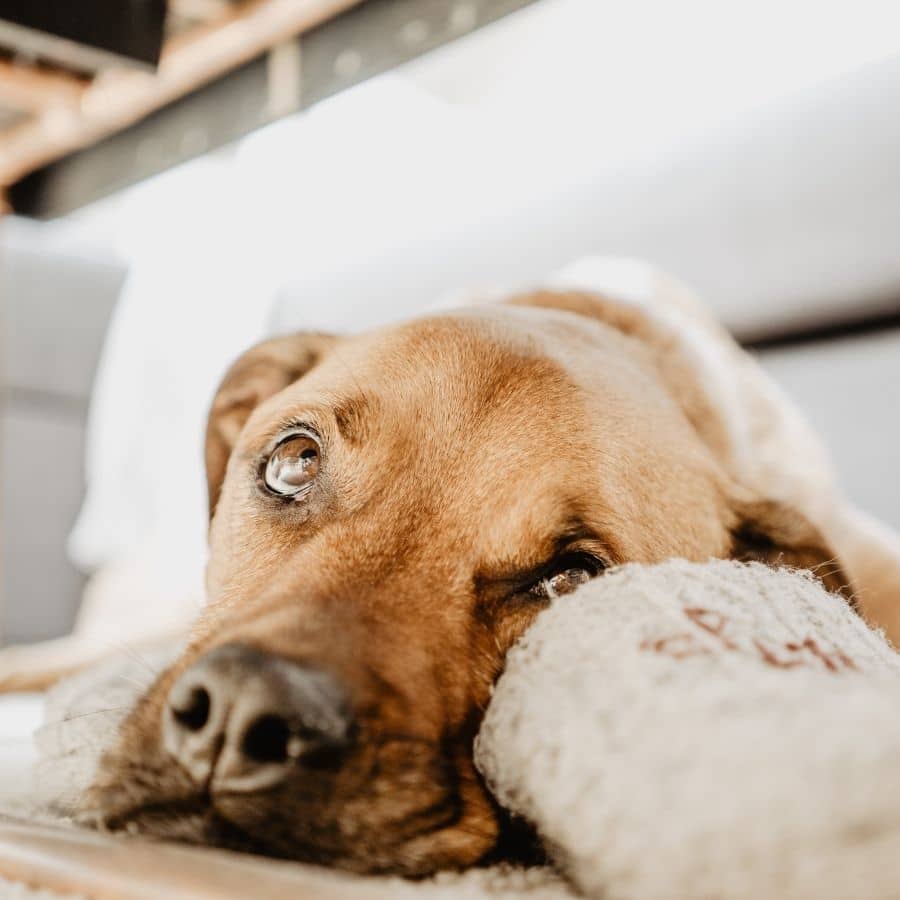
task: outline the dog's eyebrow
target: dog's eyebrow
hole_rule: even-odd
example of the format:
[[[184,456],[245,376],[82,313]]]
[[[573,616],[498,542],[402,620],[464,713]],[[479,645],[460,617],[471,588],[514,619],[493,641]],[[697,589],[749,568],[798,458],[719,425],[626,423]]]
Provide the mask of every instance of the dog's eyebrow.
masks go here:
[[[480,571],[475,574],[474,583],[476,591],[505,588],[533,580],[538,580],[546,571],[549,564],[579,542],[604,543],[595,532],[579,519],[569,518],[560,527],[551,532],[549,537],[541,543],[541,554],[535,557],[535,561],[524,565],[509,563],[491,567],[491,571]]]
[[[552,547],[550,558],[563,552],[576,542],[591,540],[597,540],[598,536],[584,521],[576,517],[569,517],[553,534],[547,544]]]
[[[366,397],[362,395],[344,396],[332,404],[332,412],[340,435],[348,444],[362,444],[367,432],[367,413],[370,405]]]

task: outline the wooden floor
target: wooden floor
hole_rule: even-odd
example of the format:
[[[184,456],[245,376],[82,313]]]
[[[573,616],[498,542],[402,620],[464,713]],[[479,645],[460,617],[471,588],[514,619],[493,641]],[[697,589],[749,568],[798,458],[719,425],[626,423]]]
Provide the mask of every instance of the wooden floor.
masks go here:
[[[0,821],[0,875],[11,881],[62,893],[79,894],[100,900],[131,898],[138,900],[170,900],[188,898],[227,900],[284,900],[285,896],[295,900],[355,900],[397,896],[390,883],[335,873],[328,870],[223,851],[152,842],[135,838],[109,836],[84,829],[32,824],[6,819]]]

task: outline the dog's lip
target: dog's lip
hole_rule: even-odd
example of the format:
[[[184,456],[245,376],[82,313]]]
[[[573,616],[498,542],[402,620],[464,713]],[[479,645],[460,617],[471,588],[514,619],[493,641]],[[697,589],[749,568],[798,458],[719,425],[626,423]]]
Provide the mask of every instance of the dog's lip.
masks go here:
[[[79,820],[79,824],[88,825],[107,832],[122,833],[131,837],[146,837],[223,847],[234,851],[255,853],[271,856],[284,856],[258,836],[251,833],[219,810],[205,796],[175,801],[157,801],[138,806],[109,818],[95,812],[93,821]],[[161,834],[153,827],[163,821],[167,824],[165,833]]]
[[[266,852],[263,841],[248,832],[218,808],[214,796],[204,791],[188,797],[158,799],[115,811],[92,810],[77,817],[78,824],[106,832],[124,833],[130,836],[153,836],[160,823],[165,823],[167,834],[158,835],[164,839],[185,840],[197,843],[222,843],[217,838],[218,833],[223,827],[233,834],[241,834],[245,848],[255,848],[257,852]],[[186,825],[193,834],[179,833]],[[230,796],[244,798],[247,794],[234,794]],[[229,846],[233,847],[233,841],[229,841]],[[219,799],[226,798],[220,794]]]
[[[104,831],[134,831],[134,825],[144,818],[164,815],[170,819],[183,818],[191,815],[206,814],[211,807],[209,794],[199,792],[192,795],[157,799],[111,809],[104,809],[99,805],[95,805],[75,817],[78,824]]]
[[[206,815],[211,812],[227,820],[217,804],[231,800],[243,800],[254,794],[264,794],[268,791],[261,789],[253,791],[226,789],[217,790],[204,787],[194,793],[186,795],[153,799],[132,805],[106,810],[96,807],[90,809],[80,814],[77,819],[80,824],[110,831],[127,830],[129,825],[143,818],[161,815],[173,818],[183,817],[187,815]]]
[[[123,833],[130,837],[145,837],[218,847],[233,851],[326,866],[345,865],[358,870],[360,861],[345,847],[321,843],[298,836],[287,848],[267,839],[264,831],[251,830],[231,815],[226,814],[214,801],[231,797],[243,800],[247,795],[238,793],[212,795],[204,793],[184,798],[149,802],[109,816],[94,812],[94,820],[79,819],[79,824],[91,826],[106,832]],[[461,797],[455,793],[449,793],[437,801],[404,817],[405,828],[397,828],[396,840],[384,849],[399,849],[415,841],[457,825],[462,815]],[[409,830],[410,822],[417,822],[418,827]],[[164,823],[164,832],[158,829]]]

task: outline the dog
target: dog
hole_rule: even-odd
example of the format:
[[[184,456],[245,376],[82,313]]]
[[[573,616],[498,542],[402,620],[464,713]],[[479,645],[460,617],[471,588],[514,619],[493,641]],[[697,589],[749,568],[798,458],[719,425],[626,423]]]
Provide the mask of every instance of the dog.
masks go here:
[[[473,768],[472,744],[507,652],[549,603],[620,563],[739,557],[809,569],[897,638],[900,556],[892,537],[842,505],[824,507],[815,477],[798,477],[799,487],[765,492],[767,467],[747,455],[737,420],[729,418],[713,358],[741,353],[724,335],[699,318],[705,350],[676,335],[670,322],[621,297],[559,288],[434,314],[351,338],[309,333],[274,338],[248,351],[227,373],[211,406],[205,451],[210,515],[207,601],[179,658],[156,680],[126,719],[84,802],[85,816],[101,826],[370,872],[422,876],[443,868],[464,868],[509,852],[510,825]],[[654,277],[651,293],[662,294],[675,315],[695,316],[678,283]],[[772,398],[754,394],[747,406],[755,422],[777,418]],[[765,438],[777,443],[778,423]]]

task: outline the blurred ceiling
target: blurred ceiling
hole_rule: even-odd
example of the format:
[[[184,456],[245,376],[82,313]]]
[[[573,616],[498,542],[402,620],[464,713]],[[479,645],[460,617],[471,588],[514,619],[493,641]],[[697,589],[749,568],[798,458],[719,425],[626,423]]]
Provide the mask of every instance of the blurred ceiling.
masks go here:
[[[197,87],[195,71],[180,83],[186,95],[150,116],[123,102],[126,121],[138,120],[112,138],[94,135],[87,150],[76,154],[48,145],[60,161],[17,164],[10,136],[21,134],[23,111],[11,106],[0,117],[0,185],[5,165],[15,208],[44,217],[68,211],[226,144],[237,146],[247,165],[266,175],[256,185],[285,200],[336,185],[325,172],[338,166],[343,195],[379,195],[370,173],[380,165],[382,186],[394,183],[389,176],[432,178],[438,170],[454,195],[462,183],[489,182],[489,190],[500,190],[511,173],[533,172],[535,184],[546,187],[577,170],[586,173],[657,164],[685,144],[715,138],[716,131],[752,117],[756,109],[871,62],[900,53],[900,7],[895,0],[635,0],[540,0],[363,0],[319,27]],[[352,0],[171,0],[169,42],[157,81],[185,73],[172,62],[180,46],[221,48],[222,35],[238,35],[239,43],[265,20],[270,38],[289,10],[296,35],[299,14],[324,16]],[[44,124],[49,132],[65,132],[66,107],[105,116],[110,95],[100,91],[109,74],[81,87],[67,79],[45,93]],[[116,73],[114,81],[146,82],[146,72]],[[353,158],[365,132],[365,161]],[[333,102],[316,106],[318,100],[338,93]],[[312,116],[289,115],[315,106]]]
[[[125,10],[102,40],[91,35],[101,32],[114,9],[102,0],[81,3],[74,15],[70,7],[55,7],[52,0],[37,0],[33,6],[15,1],[0,10],[0,42],[4,43],[0,66],[0,189],[10,186],[38,168],[122,130],[283,41],[349,8],[359,0],[246,0],[167,0],[147,0],[124,7],[115,3],[115,11]],[[143,40],[140,33],[158,25],[158,39]]]
[[[69,210],[212,149],[525,6],[533,0],[167,0],[136,0],[125,7],[117,0],[84,0],[76,7],[58,5],[55,0],[10,0],[0,11],[0,184],[11,209],[33,215],[52,215]],[[148,32],[154,24],[159,28],[156,43]]]

